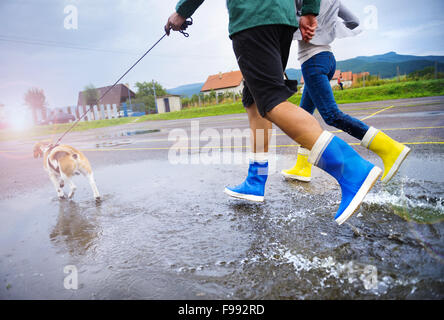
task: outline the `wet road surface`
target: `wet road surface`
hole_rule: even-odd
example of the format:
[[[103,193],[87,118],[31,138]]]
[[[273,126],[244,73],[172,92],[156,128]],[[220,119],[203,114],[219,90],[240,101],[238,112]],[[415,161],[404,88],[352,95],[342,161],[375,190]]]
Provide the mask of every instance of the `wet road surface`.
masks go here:
[[[222,192],[224,187],[241,182],[246,172],[246,163],[202,163],[202,156],[208,156],[208,149],[224,151],[224,148],[194,148],[196,141],[189,139],[188,164],[172,164],[169,157],[170,148],[176,142],[167,140],[172,130],[181,129],[189,135],[192,129],[191,121],[198,121],[200,133],[212,127],[223,136],[223,129],[245,129],[248,125],[244,114],[186,120],[150,122],[69,134],[65,142],[84,151],[93,166],[97,183],[103,199],[99,204],[95,203],[87,181],[82,176],[74,179],[78,189],[72,200],[59,200],[40,161],[32,159],[32,145],[37,139],[0,143],[1,178],[0,191],[0,298],[7,299],[344,299],[444,299],[444,169],[444,97],[343,105],[343,110],[384,131],[398,141],[408,143],[413,150],[396,176],[387,186],[379,182],[366,198],[358,212],[345,225],[339,226],[332,220],[340,201],[340,191],[334,179],[314,167],[312,183],[285,181],[278,172],[294,164],[295,143],[277,129],[273,148],[276,152],[275,167],[267,182],[266,201],[261,205],[229,198]],[[382,161],[370,152],[357,145],[358,141],[330,127],[324,127],[353,145],[363,157],[382,167]],[[74,266],[78,273],[78,289],[65,289],[66,267]],[[247,143],[245,139],[242,144],[229,149],[233,156],[245,156]],[[200,147],[205,146],[209,141],[200,141]]]

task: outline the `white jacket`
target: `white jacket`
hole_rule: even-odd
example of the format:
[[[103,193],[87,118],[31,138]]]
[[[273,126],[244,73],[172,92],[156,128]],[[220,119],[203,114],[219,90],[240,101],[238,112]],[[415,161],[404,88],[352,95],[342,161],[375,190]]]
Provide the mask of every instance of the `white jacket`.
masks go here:
[[[352,13],[338,0],[322,0],[320,6],[320,11],[317,20],[318,26],[315,32],[315,35],[310,42],[312,45],[327,45],[334,41],[335,38],[342,38],[354,36],[362,32],[362,31],[359,27],[359,19]],[[300,20],[303,0],[295,0],[296,8],[296,13],[298,21]],[[302,40],[302,36],[299,28],[295,33],[293,39],[296,40]],[[343,21],[339,20],[338,17],[342,19]]]

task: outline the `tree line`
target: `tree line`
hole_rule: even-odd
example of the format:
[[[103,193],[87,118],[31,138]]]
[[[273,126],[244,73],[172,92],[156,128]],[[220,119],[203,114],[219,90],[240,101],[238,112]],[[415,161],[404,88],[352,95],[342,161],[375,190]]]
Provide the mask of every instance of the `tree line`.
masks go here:
[[[128,105],[137,105],[145,114],[156,113],[155,95],[157,97],[168,95],[167,90],[159,83],[154,80],[150,82],[136,82],[135,86],[136,88],[135,97],[126,101]],[[362,87],[365,82],[365,86],[377,86],[391,82],[438,79],[444,78],[444,72],[438,72],[432,65],[422,70],[418,70],[392,79],[382,79],[377,75],[372,75],[361,78],[351,87]],[[236,94],[229,92],[216,94],[213,90],[206,94],[201,93],[192,95],[191,97],[181,97],[182,106],[186,108],[193,107],[199,107],[216,104],[234,102],[240,100],[242,96],[238,93]],[[34,123],[38,125],[38,113],[42,114],[43,120],[46,120],[48,104],[43,88],[31,88],[24,94],[24,102],[31,110]],[[86,105],[98,105],[99,92],[92,84],[85,86],[83,93]]]

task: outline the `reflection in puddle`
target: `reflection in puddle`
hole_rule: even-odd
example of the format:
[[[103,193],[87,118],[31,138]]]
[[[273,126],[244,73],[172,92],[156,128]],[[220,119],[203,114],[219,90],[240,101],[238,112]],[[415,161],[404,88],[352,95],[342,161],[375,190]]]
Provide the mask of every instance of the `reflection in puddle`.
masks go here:
[[[118,138],[122,137],[131,136],[141,135],[159,132],[161,131],[158,129],[150,129],[148,130],[144,130],[122,131],[114,133],[98,136],[95,138],[98,140],[114,138]],[[118,140],[109,141],[105,141],[98,143],[94,144],[96,148],[106,148],[119,146],[124,145],[128,145],[134,143],[134,141],[130,139],[116,139]]]
[[[57,222],[50,234],[50,238],[53,243],[58,246],[64,246],[71,256],[83,255],[90,249],[98,235],[99,231],[96,222],[96,217],[100,215],[100,207],[99,205],[87,211],[74,201],[60,201],[59,209],[59,213],[57,218]]]
[[[129,139],[125,139],[123,140],[107,141],[99,143],[96,143],[95,146],[97,148],[105,148],[119,146],[124,145],[128,145],[133,143],[133,141]]]
[[[151,133],[160,132],[160,130],[158,129],[153,129],[151,130],[139,130],[123,132],[123,135],[129,136],[136,135],[148,134]]]

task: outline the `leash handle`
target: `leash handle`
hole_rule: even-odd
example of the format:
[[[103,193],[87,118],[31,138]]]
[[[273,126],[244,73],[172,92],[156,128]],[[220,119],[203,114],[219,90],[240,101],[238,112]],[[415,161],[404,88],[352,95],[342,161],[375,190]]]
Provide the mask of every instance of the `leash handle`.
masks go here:
[[[190,18],[186,19],[184,23],[182,25],[180,30],[178,31],[181,33],[186,37],[189,37],[189,33],[185,32],[184,30],[185,30],[190,26],[193,24],[193,20],[190,16]]]

